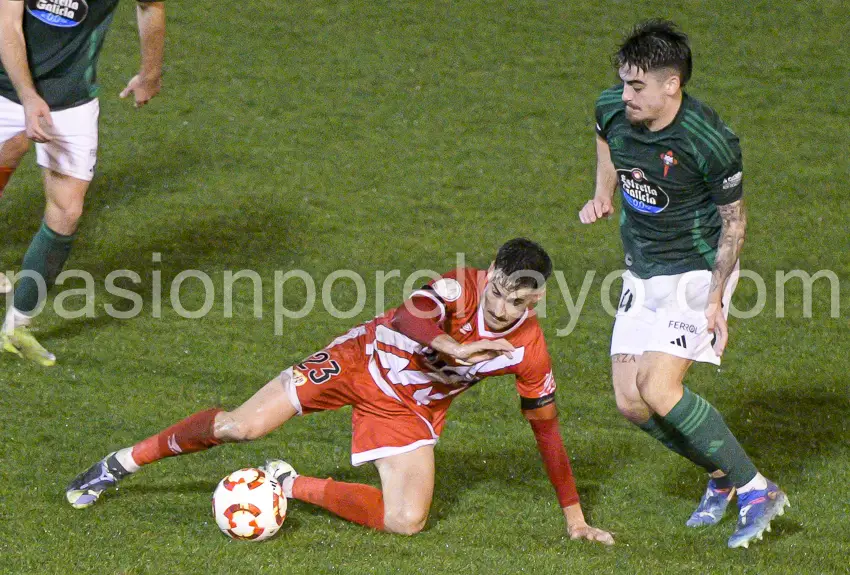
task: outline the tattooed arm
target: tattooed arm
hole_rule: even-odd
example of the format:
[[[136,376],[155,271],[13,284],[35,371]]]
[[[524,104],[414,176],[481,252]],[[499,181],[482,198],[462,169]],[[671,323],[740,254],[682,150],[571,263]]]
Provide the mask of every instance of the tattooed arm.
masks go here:
[[[708,320],[708,330],[716,335],[714,346],[716,352],[721,356],[728,339],[728,330],[721,304],[724,290],[738,260],[741,249],[743,245],[747,220],[743,198],[729,204],[717,206],[722,219],[721,235],[718,246],[710,287],[708,301],[705,313]]]

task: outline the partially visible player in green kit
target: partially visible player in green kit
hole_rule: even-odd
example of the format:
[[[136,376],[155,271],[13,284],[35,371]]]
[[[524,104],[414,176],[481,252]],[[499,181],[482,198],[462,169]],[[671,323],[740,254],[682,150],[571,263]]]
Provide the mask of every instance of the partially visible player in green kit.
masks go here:
[[[622,195],[620,226],[627,268],[612,337],[611,351],[613,384],[618,408],[624,416],[668,448],[704,468],[710,475],[706,492],[687,524],[694,527],[719,523],[728,502],[737,494],[740,511],[736,528],[728,543],[730,547],[747,547],[751,541],[761,539],[775,515],[781,515],[789,502],[784,492],[760,474],[715,408],[682,384],[684,376],[694,360],[718,365],[728,337],[726,315],[737,279],[738,259],[744,238],[746,218],[742,194],[742,158],[737,136],[725,125],[714,110],[682,91],[691,75],[692,59],[687,37],[670,22],[654,20],[637,26],[613,58],[622,84],[603,92],[596,104],[597,166],[595,195],[579,213],[581,223],[589,224],[614,213],[613,194],[618,188]]]
[[[96,64],[118,0],[0,0],[0,176],[0,194],[29,147],[30,140],[36,143],[37,163],[42,167],[46,202],[44,218],[25,255],[14,288],[13,305],[8,307],[2,329],[2,349],[47,366],[55,364],[55,357],[38,343],[28,329],[34,314],[68,259],[88,187],[94,173],[98,142],[98,121],[99,109]],[[142,106],[159,92],[165,36],[165,8],[161,1],[137,0],[137,15],[141,48],[140,72],[131,79],[121,94],[122,98],[133,94],[136,107]],[[0,280],[0,294],[13,288],[3,276]]]

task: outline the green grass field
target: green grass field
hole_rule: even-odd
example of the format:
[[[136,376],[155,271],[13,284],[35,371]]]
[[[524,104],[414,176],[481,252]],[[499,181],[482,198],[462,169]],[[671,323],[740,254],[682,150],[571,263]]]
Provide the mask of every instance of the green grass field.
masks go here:
[[[481,2],[246,2],[237,5],[171,2],[164,93],[141,112],[116,97],[138,62],[133,2],[121,3],[101,61],[102,108],[99,168],[69,268],[91,271],[96,280],[95,317],[63,320],[49,310],[39,320],[41,341],[59,356],[58,366],[47,370],[0,355],[0,573],[642,573],[849,573],[850,395],[848,183],[850,22],[842,2]],[[553,281],[544,323],[558,379],[561,420],[588,519],[617,536],[613,549],[570,541],[510,380],[489,380],[457,400],[438,448],[436,494],[427,530],[413,539],[370,532],[295,501],[279,537],[259,545],[231,542],[219,533],[208,510],[211,491],[226,472],[283,455],[303,473],[378,484],[374,468],[349,466],[349,410],[298,419],[262,440],[152,465],[88,511],[73,511],[63,500],[65,483],[94,460],[209,405],[235,406],[278,372],[375,313],[375,270],[400,270],[401,279],[387,281],[386,306],[401,301],[403,279],[417,269],[447,270],[461,251],[470,265],[485,266],[503,241],[521,234],[545,244],[575,295],[587,270],[598,271],[581,317],[569,337],[555,336],[569,321],[566,304]],[[760,468],[785,488],[794,506],[763,542],[743,552],[724,547],[735,523],[731,513],[714,529],[694,532],[683,525],[704,488],[702,474],[631,427],[617,412],[610,387],[608,354],[611,320],[599,301],[601,277],[621,266],[622,256],[615,221],[582,228],[576,213],[593,191],[593,103],[599,92],[615,82],[608,58],[624,32],[637,20],[654,16],[675,18],[693,39],[696,68],[689,92],[713,105],[742,139],[751,223],[742,263],[766,278],[766,308],[756,318],[732,321],[732,339],[721,370],[698,365],[687,383],[718,407]],[[272,276],[291,269],[307,270],[319,285],[336,269],[361,273],[369,290],[365,309],[354,319],[337,319],[320,307],[275,335]],[[31,153],[0,200],[0,269],[16,269],[44,209],[40,178]],[[170,281],[184,269],[202,270],[214,280],[216,302],[204,319],[183,319],[169,304]],[[841,281],[840,317],[830,317],[829,283],[815,282],[811,318],[804,317],[801,282],[787,283],[784,318],[776,318],[775,272],[832,270]],[[134,320],[113,319],[103,305],[127,306],[102,288],[109,271],[136,270],[144,308]],[[236,283],[232,319],[224,316],[222,273],[253,268],[263,280],[263,319],[253,317],[251,284]],[[182,292],[185,308],[200,308],[205,296],[199,280],[187,280]],[[356,295],[351,282],[340,281],[332,293],[337,308],[351,309]],[[293,280],[281,302],[292,310],[302,306],[306,293]],[[755,284],[743,281],[734,301],[745,309],[757,302]],[[153,317],[154,272],[162,273],[162,318]],[[83,307],[78,295],[66,307]]]

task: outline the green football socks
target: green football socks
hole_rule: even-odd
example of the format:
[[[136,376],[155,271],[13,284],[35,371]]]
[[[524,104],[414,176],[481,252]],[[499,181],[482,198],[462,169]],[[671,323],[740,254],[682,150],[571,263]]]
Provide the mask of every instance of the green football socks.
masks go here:
[[[24,257],[21,270],[38,273],[44,278],[47,289],[49,290],[62,270],[69,256],[75,234],[68,236],[57,233],[50,229],[44,221],[33,239]],[[28,277],[23,277],[17,283],[14,294],[14,308],[26,315],[35,311],[40,302],[38,284],[35,279]]]
[[[683,436],[691,448],[712,464],[716,468],[726,472],[732,484],[736,487],[744,486],[758,474],[756,468],[730,430],[717,410],[703,398],[693,393],[685,386],[683,397],[663,419]]]
[[[707,472],[712,473],[719,469],[690,445],[686,439],[673,427],[657,414],[654,414],[647,422],[641,424],[637,424],[639,428],[661,443],[670,450],[689,460],[699,466],[704,468]]]

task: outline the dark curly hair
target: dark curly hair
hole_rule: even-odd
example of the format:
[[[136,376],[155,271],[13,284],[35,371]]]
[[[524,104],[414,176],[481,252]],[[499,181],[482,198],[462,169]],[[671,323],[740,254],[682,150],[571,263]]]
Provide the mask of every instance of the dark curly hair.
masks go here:
[[[618,69],[624,66],[634,67],[645,72],[667,69],[675,70],[680,78],[680,85],[684,87],[691,77],[692,69],[692,55],[687,35],[680,31],[672,21],[653,19],[638,24],[622,44],[613,58],[613,64]]]
[[[505,275],[516,289],[526,287],[537,289],[542,288],[547,278],[551,275],[553,267],[550,257],[540,245],[526,238],[517,238],[510,240],[500,247],[494,263],[494,269],[499,271]]]

